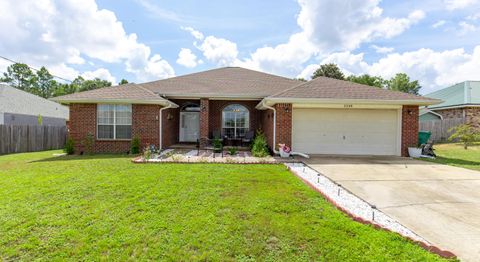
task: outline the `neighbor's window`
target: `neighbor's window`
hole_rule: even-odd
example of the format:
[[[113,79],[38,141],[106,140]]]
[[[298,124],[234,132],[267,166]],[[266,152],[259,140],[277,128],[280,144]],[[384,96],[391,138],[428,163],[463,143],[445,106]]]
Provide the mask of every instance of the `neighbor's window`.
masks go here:
[[[223,134],[228,137],[233,138],[239,138],[244,137],[245,133],[249,130],[249,113],[248,109],[241,105],[233,104],[225,107],[222,113],[222,124]]]
[[[131,139],[132,110],[131,105],[124,105],[102,104],[98,104],[97,107],[97,139]]]

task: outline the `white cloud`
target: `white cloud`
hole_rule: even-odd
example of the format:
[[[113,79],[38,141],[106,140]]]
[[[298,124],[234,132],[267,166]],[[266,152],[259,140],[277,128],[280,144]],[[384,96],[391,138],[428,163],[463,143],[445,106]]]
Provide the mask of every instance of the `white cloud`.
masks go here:
[[[205,58],[209,61],[214,63],[218,66],[227,66],[234,65],[237,61],[238,51],[236,43],[223,38],[218,38],[214,36],[207,36],[201,44],[197,45],[197,48],[202,51]]]
[[[193,68],[198,65],[200,61],[197,60],[197,57],[190,49],[186,48],[181,48],[181,49],[178,55],[178,59],[175,61],[179,64],[189,68]]]
[[[479,3],[479,0],[444,0],[445,5],[448,10],[464,9],[464,8],[468,7],[477,3]]]
[[[385,57],[373,63],[367,63],[363,58],[363,54],[353,54],[349,52],[335,53],[326,58],[321,62],[333,62],[338,64],[341,68],[347,72],[355,74],[362,74],[367,73],[373,75],[378,75],[385,78],[389,78],[400,72],[405,72],[413,79],[417,79],[423,87],[421,93],[429,93],[440,88],[459,82],[467,80],[479,80],[478,69],[480,66],[480,45],[474,49],[473,53],[467,53],[463,48],[437,52],[433,50],[424,48],[415,51],[389,54]]]
[[[97,59],[106,63],[124,63],[128,72],[134,73],[138,79],[156,79],[166,76],[174,76],[173,70],[165,60],[158,59],[145,44],[138,42],[136,34],[127,34],[122,24],[117,18],[113,12],[103,9],[99,9],[94,0],[77,1],[73,0],[60,1],[46,0],[39,1],[33,0],[26,0],[17,2],[5,1],[0,2],[0,10],[10,10],[0,15],[0,52],[9,54],[17,59],[35,66],[46,65],[49,69],[62,64],[68,67],[75,64],[84,64],[87,59]],[[158,71],[159,67],[167,71]]]
[[[476,31],[478,28],[474,25],[466,22],[466,21],[462,21],[458,24],[460,28],[459,34],[463,35]]]
[[[311,77],[316,70],[320,67],[319,64],[309,64],[303,69],[301,73],[296,76],[298,78],[302,78],[307,80],[311,79]]]
[[[394,51],[394,48],[392,47],[384,47],[376,45],[371,45],[371,46],[376,52],[381,54],[390,53]]]
[[[199,31],[194,29],[191,27],[181,27],[181,29],[185,31],[190,32],[190,33],[194,38],[198,40],[202,40],[204,39],[204,35]]]
[[[100,68],[94,71],[87,71],[82,73],[81,76],[85,79],[91,80],[97,78],[99,78],[103,80],[106,80],[112,83],[112,85],[116,85],[118,83],[117,82],[114,76],[112,76],[108,69],[102,68]]]
[[[267,46],[256,49],[248,58],[238,59],[238,52],[236,44],[226,39],[209,36],[203,39],[203,34],[190,27],[181,28],[190,32],[196,40],[202,40],[201,45],[195,42],[195,46],[203,51],[203,55],[209,60],[219,65],[235,65],[285,75],[293,75],[302,70],[304,64],[315,56],[338,50],[354,50],[363,43],[378,39],[391,38],[400,34],[426,16],[422,10],[413,10],[407,17],[401,18],[386,17],[382,15],[383,11],[379,6],[379,0],[298,0],[301,10],[296,21],[302,31],[290,35],[287,42],[274,46]]]
[[[441,27],[446,24],[446,21],[444,20],[440,20],[436,22],[437,23],[432,24],[432,27],[436,29],[437,28]]]
[[[286,43],[271,47],[265,47],[257,49],[246,62],[248,66],[279,74],[290,75],[301,70],[303,64],[308,61],[311,57],[337,50],[354,50],[363,43],[378,39],[390,38],[400,34],[414,24],[424,18],[424,11],[416,10],[412,12],[405,18],[394,18],[382,16],[383,11],[379,6],[379,0],[357,0],[353,1],[347,0],[298,0],[301,10],[296,21],[302,31],[292,35]]]

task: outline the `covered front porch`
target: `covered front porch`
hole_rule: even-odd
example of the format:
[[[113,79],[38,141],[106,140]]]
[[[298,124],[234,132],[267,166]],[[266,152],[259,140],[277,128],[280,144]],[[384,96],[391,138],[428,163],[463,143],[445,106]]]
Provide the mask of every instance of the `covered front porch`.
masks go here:
[[[162,110],[162,121],[161,125],[162,131],[160,148],[163,149],[207,149],[214,139],[219,139],[226,150],[231,146],[241,150],[248,150],[255,131],[261,127],[261,117],[262,111],[255,109],[260,100],[210,100],[206,98],[200,99],[169,99],[173,102],[178,105],[178,108],[169,108]]]

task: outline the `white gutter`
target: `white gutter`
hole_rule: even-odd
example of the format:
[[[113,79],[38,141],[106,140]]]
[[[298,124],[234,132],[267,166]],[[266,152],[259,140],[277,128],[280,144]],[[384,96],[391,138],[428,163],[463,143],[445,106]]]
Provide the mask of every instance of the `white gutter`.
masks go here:
[[[170,103],[165,107],[160,108],[159,113],[159,150],[162,150],[163,148],[163,116],[162,114],[165,109],[173,108],[173,104]]]
[[[262,106],[269,105],[273,105],[277,103],[283,103],[312,104],[316,103],[327,104],[378,104],[401,105],[418,105],[420,106],[425,105],[430,105],[439,104],[443,102],[442,100],[383,100],[361,99],[336,99],[314,98],[286,98],[266,97],[262,102]]]
[[[271,109],[273,112],[273,145],[272,150],[275,154],[279,154],[279,153],[276,149],[276,109],[273,107],[269,106],[265,104],[265,100],[262,100],[262,106],[267,109]]]

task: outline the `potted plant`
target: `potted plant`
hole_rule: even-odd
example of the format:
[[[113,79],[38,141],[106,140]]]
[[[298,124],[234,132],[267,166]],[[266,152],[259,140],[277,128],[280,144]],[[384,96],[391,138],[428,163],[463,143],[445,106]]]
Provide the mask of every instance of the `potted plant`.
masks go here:
[[[408,152],[410,157],[417,158],[421,157],[422,153],[422,149],[420,145],[416,144],[418,145],[408,147]]]
[[[279,151],[280,155],[282,158],[286,158],[290,157],[291,150],[290,146],[289,148],[286,144],[278,144],[279,146]]]

